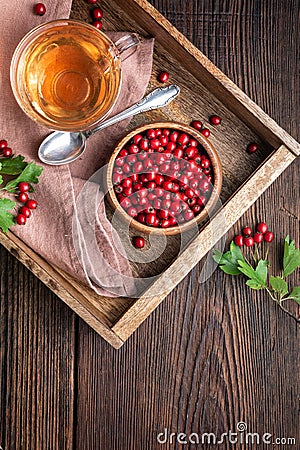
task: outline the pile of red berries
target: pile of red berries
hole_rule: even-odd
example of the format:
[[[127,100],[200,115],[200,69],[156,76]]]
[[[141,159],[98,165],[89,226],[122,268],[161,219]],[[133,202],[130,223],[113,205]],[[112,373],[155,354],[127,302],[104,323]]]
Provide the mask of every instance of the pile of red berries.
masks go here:
[[[172,227],[191,220],[203,210],[211,194],[213,183],[213,171],[211,161],[204,148],[197,140],[187,133],[172,129],[155,129],[151,128],[140,134],[136,134],[120,151],[115,159],[112,178],[115,193],[120,204],[127,214],[139,222],[148,226],[166,228]]]
[[[236,236],[234,240],[235,244],[240,247],[244,245],[251,248],[255,244],[259,244],[264,241],[270,243],[274,240],[274,233],[268,230],[268,226],[265,222],[260,222],[256,227],[256,231],[253,233],[252,229],[248,226],[243,228],[242,233]]]
[[[28,192],[29,192],[31,187],[29,183],[25,182],[19,182],[18,187],[19,193],[17,199],[19,202],[25,204],[19,210],[19,211],[16,217],[16,223],[19,225],[25,225],[28,218],[31,216],[32,210],[36,209],[38,204],[36,200],[32,199],[29,198]]]

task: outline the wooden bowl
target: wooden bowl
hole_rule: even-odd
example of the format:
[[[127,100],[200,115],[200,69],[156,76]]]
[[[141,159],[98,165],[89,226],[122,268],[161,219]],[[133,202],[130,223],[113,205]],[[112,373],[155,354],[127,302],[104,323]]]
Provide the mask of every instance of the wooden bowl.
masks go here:
[[[156,122],[140,126],[132,130],[123,138],[119,141],[108,162],[106,173],[107,197],[109,202],[113,209],[119,213],[135,230],[147,234],[152,233],[157,234],[174,235],[179,233],[192,227],[206,219],[209,213],[215,206],[221,191],[222,183],[222,169],[219,157],[215,149],[208,139],[207,139],[198,131],[190,126],[174,122]],[[116,196],[113,185],[112,177],[115,160],[122,148],[137,134],[143,134],[147,129],[167,128],[187,133],[199,142],[206,152],[211,161],[211,166],[213,170],[213,189],[204,209],[192,219],[183,223],[178,226],[174,226],[167,228],[152,227],[141,223],[130,216],[121,206]]]

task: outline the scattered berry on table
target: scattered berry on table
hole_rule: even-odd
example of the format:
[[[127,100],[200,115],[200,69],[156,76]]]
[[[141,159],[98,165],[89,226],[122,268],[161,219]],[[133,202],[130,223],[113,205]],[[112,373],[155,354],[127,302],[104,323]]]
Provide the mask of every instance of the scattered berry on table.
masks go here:
[[[209,120],[212,125],[219,125],[221,122],[221,117],[217,115],[214,115],[210,116]]]
[[[42,3],[36,3],[34,7],[34,13],[37,15],[43,16],[46,12],[46,8],[44,4]]]
[[[87,0],[87,3],[90,4],[96,4],[97,2],[97,0]]]
[[[143,237],[139,236],[135,236],[133,239],[133,244],[135,247],[140,249],[144,247],[145,243],[145,241]]]
[[[201,121],[192,121],[191,124],[192,127],[199,131],[202,129],[203,125]]]
[[[204,137],[208,138],[210,135],[210,130],[206,128],[204,128],[200,130],[200,132]]]
[[[258,149],[258,145],[255,143],[250,143],[247,147],[247,152],[250,154],[255,153]]]
[[[103,26],[103,24],[101,20],[96,20],[94,21],[93,21],[92,25],[98,29],[99,30],[101,30]]]
[[[162,71],[158,76],[158,80],[162,83],[164,83],[168,82],[169,78],[169,73],[166,71]]]
[[[92,12],[92,15],[94,19],[98,21],[102,19],[103,15],[103,13],[102,9],[98,7],[99,8],[94,8]]]

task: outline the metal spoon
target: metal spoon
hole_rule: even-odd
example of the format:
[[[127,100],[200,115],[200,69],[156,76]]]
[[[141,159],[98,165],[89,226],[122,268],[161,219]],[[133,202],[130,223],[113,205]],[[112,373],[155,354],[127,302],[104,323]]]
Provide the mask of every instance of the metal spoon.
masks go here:
[[[52,132],[41,144],[38,151],[39,159],[43,162],[50,165],[60,165],[69,163],[75,160],[82,155],[86,147],[86,141],[90,136],[107,127],[127,118],[143,112],[163,107],[169,104],[172,100],[176,98],[181,89],[176,85],[169,85],[169,86],[156,89],[150,93],[137,103],[100,124],[91,130],[80,132]]]

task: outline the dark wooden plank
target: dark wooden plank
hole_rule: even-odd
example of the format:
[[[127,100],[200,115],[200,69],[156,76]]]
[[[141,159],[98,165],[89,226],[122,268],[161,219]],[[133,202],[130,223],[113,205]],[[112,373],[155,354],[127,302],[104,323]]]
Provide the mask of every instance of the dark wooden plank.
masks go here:
[[[113,349],[80,321],[79,328],[76,448],[130,450],[169,448],[183,448],[178,444],[160,446],[156,439],[157,434],[167,428],[169,432],[213,432],[220,434],[234,428],[239,421],[245,421],[250,432],[271,433],[275,436],[298,438],[297,395],[299,364],[297,353],[299,332],[294,322],[286,316],[263,293],[254,294],[238,279],[234,280],[218,271],[203,285],[198,282],[202,265],[198,265],[191,273],[168,297],[118,352]],[[299,2],[264,1],[185,1],[151,0],[153,4],[205,53],[254,100],[295,137],[300,138],[296,124],[299,107],[299,89],[297,84],[299,35],[296,31]],[[299,201],[295,201],[295,189],[298,185],[299,165],[299,160],[291,166],[244,216],[228,235],[229,240],[243,224],[264,218],[276,232],[278,240],[289,232],[299,244]],[[222,448],[231,449],[227,441]],[[297,283],[297,274],[290,281]],[[250,447],[239,445],[243,450]],[[206,445],[197,448],[210,448]]]
[[[0,246],[0,298],[1,320],[0,340],[1,344],[0,359],[0,386],[1,390],[0,443],[3,449],[29,450],[38,449],[48,450],[59,449],[66,450],[72,448],[73,438],[74,374],[74,351],[76,315],[22,265]]]

